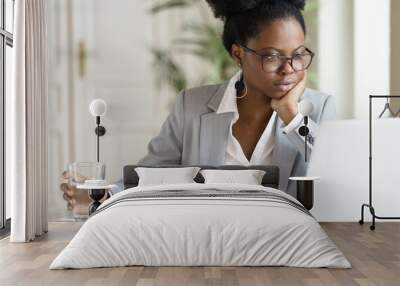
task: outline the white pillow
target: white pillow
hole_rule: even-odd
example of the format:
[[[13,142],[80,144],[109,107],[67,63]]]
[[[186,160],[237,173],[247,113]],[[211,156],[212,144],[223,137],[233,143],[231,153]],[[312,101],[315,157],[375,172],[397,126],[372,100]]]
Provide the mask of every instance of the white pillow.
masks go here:
[[[197,167],[190,167],[168,168],[162,168],[140,167],[136,167],[135,170],[139,177],[138,186],[153,185],[176,184],[191,183],[195,183],[194,179],[201,168]]]
[[[208,169],[199,171],[205,179],[205,183],[234,183],[241,184],[258,185],[262,185],[262,180],[266,172],[262,170],[254,170],[250,169],[242,170],[224,170]]]

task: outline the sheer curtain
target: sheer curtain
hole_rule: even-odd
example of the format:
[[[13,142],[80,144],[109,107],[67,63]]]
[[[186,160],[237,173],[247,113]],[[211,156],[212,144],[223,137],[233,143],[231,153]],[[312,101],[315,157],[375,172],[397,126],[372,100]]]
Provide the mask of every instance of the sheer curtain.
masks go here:
[[[11,192],[11,233],[10,242],[28,242],[47,231],[47,113],[47,35],[46,0],[16,0],[15,5],[14,70],[13,75],[13,91],[10,98],[6,98],[9,107],[6,113],[7,130],[6,137],[6,179]]]

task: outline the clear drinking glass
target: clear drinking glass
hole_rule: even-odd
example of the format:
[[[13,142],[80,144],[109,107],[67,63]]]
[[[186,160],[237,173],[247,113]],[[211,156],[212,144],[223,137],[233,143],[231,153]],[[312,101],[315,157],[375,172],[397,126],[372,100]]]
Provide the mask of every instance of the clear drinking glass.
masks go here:
[[[105,180],[105,164],[100,162],[74,162],[69,164],[68,169],[69,169],[70,179],[69,184],[75,187],[78,185],[82,184],[87,180],[94,179],[101,180]]]
[[[85,180],[93,179],[100,180],[105,180],[105,164],[97,162],[74,162],[68,164],[68,192],[69,196],[68,198],[71,205],[70,208],[75,219],[78,220],[86,219],[89,214],[89,207],[93,202],[89,197],[89,190],[79,189],[76,187],[81,184],[84,184]]]

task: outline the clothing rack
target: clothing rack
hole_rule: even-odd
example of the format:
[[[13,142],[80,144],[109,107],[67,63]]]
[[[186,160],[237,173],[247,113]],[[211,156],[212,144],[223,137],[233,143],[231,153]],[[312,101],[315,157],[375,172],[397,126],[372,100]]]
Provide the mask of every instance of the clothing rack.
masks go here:
[[[369,98],[369,204],[364,203],[361,207],[361,220],[359,220],[359,224],[363,225],[364,221],[364,207],[368,207],[372,216],[372,224],[370,227],[371,230],[375,230],[375,219],[388,220],[396,220],[400,219],[400,217],[385,217],[376,215],[375,208],[373,207],[372,194],[372,107],[373,99],[378,99],[386,98],[387,102],[383,111],[381,114],[382,116],[385,110],[389,107],[388,102],[390,98],[400,98],[400,95],[370,95]],[[393,116],[393,112],[390,108],[389,110]],[[400,112],[396,112],[396,118],[399,113]]]

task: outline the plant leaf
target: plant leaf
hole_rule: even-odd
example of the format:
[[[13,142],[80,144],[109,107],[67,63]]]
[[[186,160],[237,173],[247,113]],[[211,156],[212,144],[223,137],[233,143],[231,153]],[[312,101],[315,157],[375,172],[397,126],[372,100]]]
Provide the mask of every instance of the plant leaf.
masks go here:
[[[149,12],[152,14],[156,14],[160,12],[174,8],[185,8],[191,5],[191,3],[189,3],[194,1],[188,0],[167,0],[156,4],[150,8]]]

